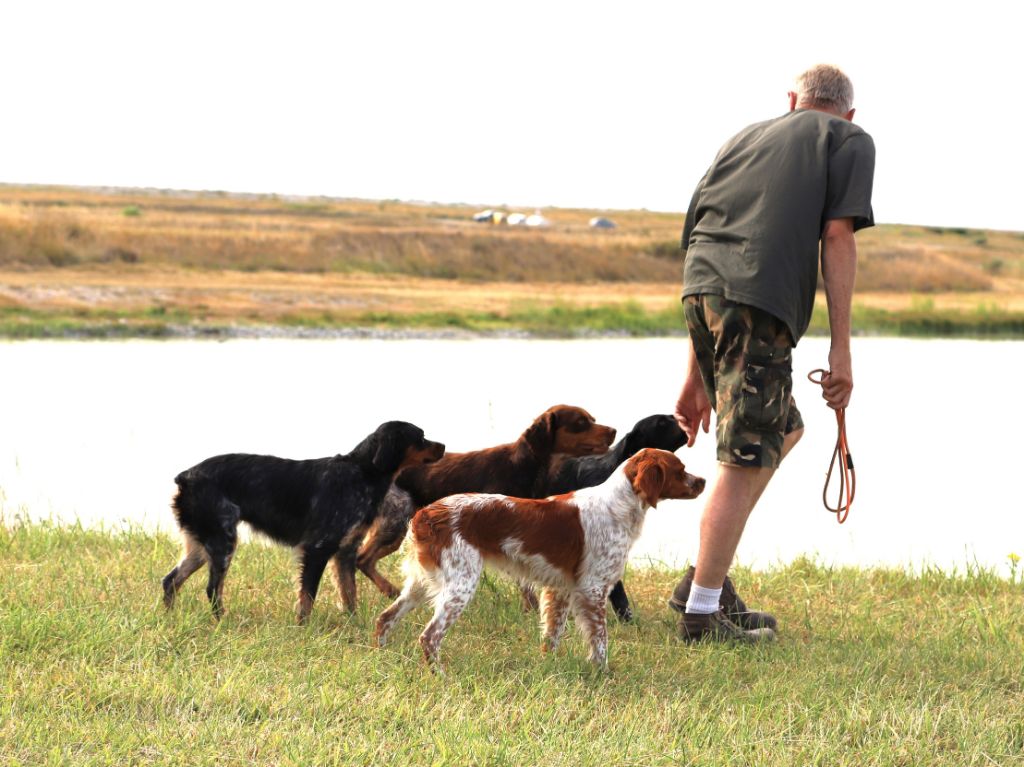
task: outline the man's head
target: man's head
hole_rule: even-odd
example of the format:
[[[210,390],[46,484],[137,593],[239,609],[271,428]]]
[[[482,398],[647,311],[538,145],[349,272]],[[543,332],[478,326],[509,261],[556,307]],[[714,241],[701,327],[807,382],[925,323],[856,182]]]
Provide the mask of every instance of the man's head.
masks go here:
[[[831,65],[819,64],[799,75],[796,80],[796,91],[789,91],[790,109],[812,109],[837,115],[851,121],[855,111],[852,107],[853,97],[853,87],[851,81],[840,69]]]

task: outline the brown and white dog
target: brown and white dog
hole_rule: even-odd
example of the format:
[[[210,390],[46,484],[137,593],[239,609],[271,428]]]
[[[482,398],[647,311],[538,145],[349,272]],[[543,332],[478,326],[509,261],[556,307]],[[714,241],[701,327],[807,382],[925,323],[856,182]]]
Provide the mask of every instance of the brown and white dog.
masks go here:
[[[541,478],[547,476],[556,457],[601,455],[607,452],[615,437],[616,429],[596,423],[595,417],[582,408],[563,404],[548,408],[513,442],[470,452],[448,453],[429,466],[410,467],[399,474],[381,504],[376,521],[368,533],[357,555],[357,566],[386,595],[394,599],[400,591],[377,570],[377,562],[383,557],[397,551],[406,535],[409,523],[416,510],[442,498],[459,493],[498,493],[519,497],[534,497],[534,490]]]
[[[671,451],[643,449],[621,464],[603,484],[538,501],[493,494],[462,494],[447,497],[417,511],[411,523],[411,546],[406,564],[407,577],[399,598],[378,617],[375,635],[379,646],[384,646],[390,631],[404,615],[427,599],[433,600],[435,612],[419,638],[427,663],[437,665],[441,640],[472,598],[486,563],[520,580],[541,586],[541,615],[544,651],[556,650],[570,607],[590,649],[589,660],[602,667],[607,667],[607,639],[605,604],[610,589],[622,577],[629,550],[640,534],[646,511],[663,499],[693,499],[703,491],[705,480],[687,473],[682,462]]]

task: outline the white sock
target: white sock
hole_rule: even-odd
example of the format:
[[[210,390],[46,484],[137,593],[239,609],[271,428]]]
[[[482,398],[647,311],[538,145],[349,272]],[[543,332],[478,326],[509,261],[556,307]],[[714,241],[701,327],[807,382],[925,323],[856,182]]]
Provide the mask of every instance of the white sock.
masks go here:
[[[708,614],[716,612],[720,609],[720,599],[722,592],[722,588],[715,589],[705,588],[693,583],[691,587],[685,609],[685,613]]]

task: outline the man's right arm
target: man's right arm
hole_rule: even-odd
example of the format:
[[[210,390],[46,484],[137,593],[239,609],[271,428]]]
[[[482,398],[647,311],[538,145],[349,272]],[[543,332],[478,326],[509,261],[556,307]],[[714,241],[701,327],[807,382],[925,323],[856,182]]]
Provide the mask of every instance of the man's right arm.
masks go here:
[[[675,418],[680,427],[686,434],[688,439],[687,446],[692,448],[697,437],[698,429],[702,428],[706,434],[709,430],[711,407],[703,382],[693,346],[691,341],[689,348],[687,370],[674,413]]]
[[[674,413],[677,422],[682,430],[687,434],[689,447],[693,446],[700,428],[707,434],[709,428],[711,407],[704,386],[694,350],[691,341],[689,348],[686,376],[678,398]],[[696,220],[696,212],[701,192],[708,174],[704,174],[693,194],[686,215],[681,241],[681,248],[685,255],[689,242]]]
[[[696,212],[699,199],[707,174],[699,182],[692,196],[686,215],[684,223],[684,227],[681,239],[681,249],[685,252],[688,248],[690,237],[696,222]]]

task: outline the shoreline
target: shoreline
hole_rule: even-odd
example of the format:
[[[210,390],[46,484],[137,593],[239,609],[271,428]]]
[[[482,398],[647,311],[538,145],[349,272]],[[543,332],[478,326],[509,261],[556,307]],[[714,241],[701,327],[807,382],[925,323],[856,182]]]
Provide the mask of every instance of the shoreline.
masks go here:
[[[470,327],[403,326],[399,324],[385,327],[357,324],[330,326],[271,324],[250,324],[106,323],[86,323],[49,322],[44,321],[23,324],[0,323],[0,342],[39,341],[116,341],[139,340],[166,341],[218,341],[274,339],[303,341],[330,340],[563,340],[567,341],[660,338],[687,338],[686,328],[659,328],[655,329],[567,327],[560,329],[513,326],[484,328]],[[853,328],[853,338],[885,337],[890,338],[996,341],[1024,341],[1024,318],[1009,317],[1007,322],[983,324],[951,320],[943,318],[916,317],[909,321],[899,320],[867,328]],[[828,337],[827,328],[812,326],[805,337]]]
[[[34,333],[27,335],[0,333],[0,341],[10,342],[27,341],[120,341],[124,340],[185,341],[203,340],[218,341],[275,339],[284,340],[505,340],[591,340],[641,338],[685,338],[686,331],[650,333],[639,335],[626,330],[584,330],[562,333],[539,332],[515,328],[492,329],[428,328],[383,328],[357,325],[338,327],[299,327],[283,325],[235,325],[221,326],[167,325],[148,327],[115,325],[102,327],[86,326],[79,328],[45,327],[33,328]]]

